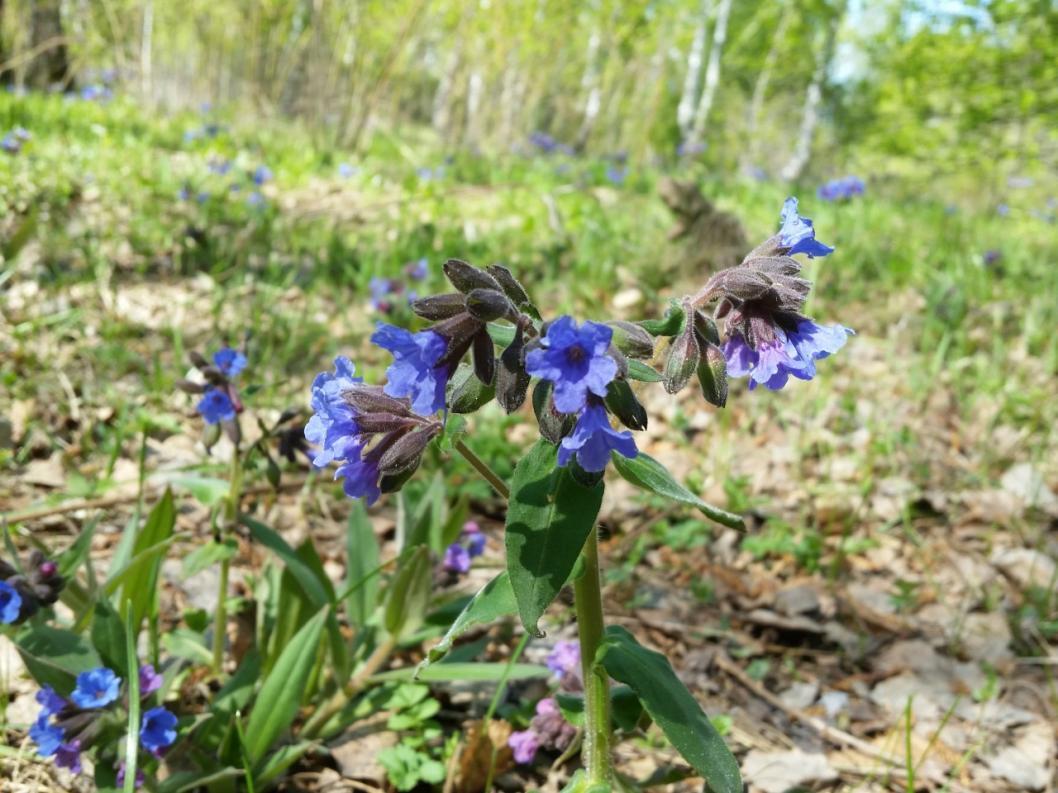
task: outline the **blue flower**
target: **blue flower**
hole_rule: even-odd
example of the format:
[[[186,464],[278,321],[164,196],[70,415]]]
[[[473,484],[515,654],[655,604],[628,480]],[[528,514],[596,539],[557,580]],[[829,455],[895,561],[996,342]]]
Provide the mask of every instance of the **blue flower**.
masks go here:
[[[116,785],[120,788],[124,786],[126,770],[126,765],[123,759],[119,765],[116,777]],[[146,779],[142,769],[137,768],[134,784],[136,788],[142,787]]]
[[[237,350],[226,347],[217,351],[213,356],[213,363],[227,378],[232,379],[239,375],[247,365],[247,360],[244,354]]]
[[[631,432],[613,430],[605,409],[601,404],[590,404],[581,413],[571,434],[562,439],[558,454],[558,465],[566,466],[574,455],[582,468],[589,472],[599,472],[604,470],[610,458],[610,452],[615,451],[628,458],[634,458],[638,452]]]
[[[91,670],[82,672],[77,676],[75,688],[71,695],[72,702],[82,709],[102,708],[115,701],[118,697],[121,680],[114,672],[107,668],[101,667]]]
[[[608,181],[617,186],[623,185],[627,176],[627,167],[614,164],[609,164],[606,169],[605,175]]]
[[[733,333],[726,341],[723,348],[727,366],[727,375],[734,377],[750,376],[750,390],[762,385],[773,390],[781,389],[788,381],[790,374],[802,380],[811,380],[816,374],[815,361],[825,358],[839,350],[853,331],[841,325],[821,326],[810,319],[801,318],[793,331],[788,332],[776,326],[774,338],[762,343],[756,349],[752,348],[741,333]]]
[[[428,260],[424,257],[408,264],[405,268],[405,272],[412,280],[424,280],[428,274]]]
[[[7,133],[0,141],[0,148],[9,153],[14,154],[19,153],[22,143],[11,133]]]
[[[37,754],[42,757],[50,757],[57,752],[65,737],[62,729],[55,725],[49,724],[48,717],[42,713],[35,723],[30,727],[29,736],[37,745]]]
[[[207,169],[212,173],[223,176],[230,172],[232,165],[231,160],[219,160],[211,159],[207,164]]]
[[[385,299],[390,293],[394,291],[393,284],[390,279],[375,276],[370,279],[368,287],[371,295],[370,302],[373,309],[383,312],[388,312],[391,307],[390,303]]]
[[[178,718],[164,707],[156,707],[146,711],[143,715],[140,732],[140,741],[142,746],[156,756],[160,756],[162,750],[173,744],[177,737],[176,727]]]
[[[800,216],[797,212],[798,202],[796,198],[790,197],[785,200],[781,215],[782,225],[779,232],[780,244],[787,249],[787,255],[803,253],[811,258],[825,256],[833,252],[833,248],[815,239],[815,234],[811,219]]]
[[[247,206],[255,207],[264,206],[267,202],[265,197],[260,192],[255,190],[248,195],[246,199]]]
[[[359,169],[347,163],[342,162],[337,167],[338,175],[343,178],[350,178],[356,174]]]
[[[578,413],[585,407],[589,393],[602,397],[606,395],[607,387],[617,374],[617,362],[608,352],[612,336],[612,328],[587,320],[579,330],[574,320],[565,315],[553,322],[541,342],[543,346],[528,353],[526,357],[526,370],[529,374],[551,381],[554,385],[554,406],[561,413]]]
[[[358,427],[356,423],[356,410],[343,398],[343,393],[362,381],[354,376],[356,367],[347,357],[339,356],[334,360],[335,370],[334,374],[323,372],[317,375],[312,386],[312,407],[314,414],[307,424],[305,430],[306,439],[321,448],[313,460],[314,466],[323,467],[336,460],[347,458],[357,445]],[[359,457],[358,449],[355,456]]]
[[[446,571],[458,574],[464,574],[468,572],[471,566],[471,556],[467,548],[459,543],[453,543],[447,547],[443,557],[442,566]]]
[[[463,538],[466,543],[466,547],[471,558],[475,558],[483,554],[486,543],[486,536],[482,533],[479,525],[474,521],[467,521],[464,525],[462,530]]]
[[[66,768],[76,775],[81,773],[82,768],[80,755],[81,745],[80,740],[76,739],[70,742],[61,744],[57,749],[55,753],[55,763],[58,768]]]
[[[843,178],[831,180],[820,186],[817,191],[817,195],[820,199],[828,201],[847,200],[864,193],[865,185],[862,179],[854,176],[848,176]]]
[[[5,581],[0,581],[0,624],[12,624],[17,620],[20,614],[22,603],[22,597],[16,589]]]
[[[581,659],[580,652],[580,646],[578,641],[558,641],[546,659],[546,667],[560,680],[569,675],[575,675],[579,672]]]
[[[234,405],[230,397],[226,392],[216,388],[210,388],[196,405],[196,409],[208,424],[215,424],[219,422],[234,419],[236,413]]]
[[[66,700],[60,695],[49,685],[45,685],[36,693],[35,698],[42,708],[38,716],[39,719],[45,720],[51,716],[58,714],[67,704]]]
[[[1005,203],[1000,203],[996,209],[997,213],[1002,217],[1006,217],[1010,215],[1010,206]]]
[[[373,343],[391,352],[395,360],[387,369],[388,381],[383,392],[394,397],[410,397],[412,410],[421,415],[430,415],[444,408],[448,373],[447,368],[439,364],[446,351],[447,345],[445,339],[434,331],[426,330],[413,334],[405,329],[380,322],[371,338]]]
[[[140,667],[138,675],[139,681],[139,693],[141,698],[146,697],[161,688],[163,681],[162,675],[157,672],[151,664],[145,664]]]
[[[261,186],[273,179],[273,172],[265,165],[260,165],[253,171],[252,180],[256,185]]]
[[[344,463],[336,469],[335,478],[344,478],[343,487],[345,494],[352,498],[362,498],[369,507],[380,497],[381,493],[379,485],[380,473],[376,459],[363,459],[359,457],[362,447],[358,444],[350,449],[349,456]]]

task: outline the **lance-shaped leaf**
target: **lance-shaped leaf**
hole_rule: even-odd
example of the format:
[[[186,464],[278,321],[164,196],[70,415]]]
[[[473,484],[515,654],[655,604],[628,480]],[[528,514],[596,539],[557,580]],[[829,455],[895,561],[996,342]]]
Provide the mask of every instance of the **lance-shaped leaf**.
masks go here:
[[[661,463],[641,450],[635,458],[626,458],[615,453],[611,453],[611,459],[618,473],[629,482],[643,489],[697,508],[709,518],[725,526],[738,529],[744,529],[744,523],[741,517],[704,502],[676,480]]]
[[[602,665],[610,676],[632,688],[653,720],[659,725],[669,740],[698,773],[705,778],[714,793],[743,793],[738,763],[713,725],[691,693],[678,678],[665,656],[640,645],[631,633],[621,626],[611,626],[596,655],[596,662]]]
[[[604,488],[602,481],[590,488],[577,483],[567,468],[557,468],[557,447],[541,439],[517,465],[513,475],[506,527],[506,542],[508,573],[523,624],[532,635],[540,635],[537,624],[540,617],[567,581],[599,512]]]
[[[398,639],[405,637],[419,628],[424,621],[429,598],[432,573],[428,546],[420,545],[401,561],[389,587],[384,613],[384,626],[387,632]]]
[[[487,583],[467,604],[449,628],[439,643],[428,651],[427,656],[417,667],[415,675],[419,677],[430,665],[442,659],[450,650],[455,639],[471,628],[480,625],[486,625],[504,617],[511,616],[517,612],[517,605],[508,573],[504,571]]]

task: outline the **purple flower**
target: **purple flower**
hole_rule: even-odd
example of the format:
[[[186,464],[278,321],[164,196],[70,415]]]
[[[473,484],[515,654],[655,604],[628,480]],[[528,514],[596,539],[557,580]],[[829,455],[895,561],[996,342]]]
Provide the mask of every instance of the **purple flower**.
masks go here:
[[[864,193],[865,185],[862,179],[854,176],[848,176],[843,178],[831,180],[820,186],[817,191],[817,195],[820,199],[828,201],[847,200]]]
[[[337,166],[337,172],[340,177],[345,179],[350,178],[358,172],[358,169],[351,165],[343,162]]]
[[[624,184],[628,172],[627,167],[615,164],[611,164],[607,166],[605,174],[607,180],[616,186],[620,186]]]
[[[312,386],[312,407],[314,414],[307,424],[305,430],[306,439],[321,448],[313,460],[314,466],[323,467],[334,461],[352,456],[358,458],[360,453],[350,454],[357,444],[358,427],[355,420],[357,411],[343,398],[343,393],[363,381],[355,376],[355,366],[347,357],[339,356],[334,360],[335,374],[324,372],[317,375]]]
[[[123,759],[119,765],[116,777],[116,784],[119,788],[124,786],[126,770],[126,765]],[[145,776],[142,770],[137,768],[135,779],[135,787],[138,788],[144,784],[145,780]]]
[[[42,708],[38,716],[39,719],[46,719],[57,714],[65,707],[67,703],[66,699],[61,696],[49,685],[45,685],[36,693],[35,698]]]
[[[617,374],[617,361],[608,353],[613,329],[603,324],[587,321],[578,329],[574,320],[564,315],[550,324],[545,337],[541,341],[542,347],[529,352],[526,357],[526,371],[531,375],[550,380],[554,385],[554,405],[557,410],[564,413],[578,413],[585,407],[589,392],[601,398],[607,394],[607,387]]]
[[[232,379],[236,377],[244,370],[247,365],[247,359],[243,353],[231,348],[226,347],[217,351],[213,356],[213,361],[215,365],[227,378]]]
[[[531,763],[540,747],[540,737],[531,729],[527,730],[512,732],[508,739],[508,746],[512,749],[514,758],[517,763],[524,764]]]
[[[273,172],[265,165],[260,165],[252,172],[252,180],[256,185],[261,186],[273,179]]]
[[[161,755],[162,751],[175,742],[177,736],[176,727],[178,718],[164,707],[155,707],[143,714],[140,732],[140,744],[157,757]]]
[[[389,279],[376,276],[369,281],[370,303],[373,309],[387,314],[391,310],[391,305],[386,298],[394,291],[393,282]]]
[[[387,369],[388,381],[383,392],[394,397],[410,397],[412,410],[421,415],[430,415],[445,407],[445,391],[449,374],[446,367],[438,365],[446,351],[447,345],[443,337],[430,329],[413,334],[405,329],[380,322],[371,338],[373,343],[391,352],[395,360]]]
[[[780,244],[787,249],[786,254],[791,256],[798,253],[804,253],[811,258],[825,256],[833,252],[833,248],[815,239],[815,234],[812,222],[809,218],[801,217],[797,212],[798,202],[796,198],[790,197],[785,200],[781,216],[782,225],[779,232]]]
[[[1006,217],[1010,215],[1010,206],[1005,203],[1000,203],[996,209],[997,213],[1002,217]]]
[[[360,459],[361,446],[357,445],[349,449],[349,459],[336,469],[335,478],[344,478],[343,488],[346,495],[352,498],[363,498],[368,506],[372,504],[380,497],[379,479],[381,474],[376,459]]]
[[[225,391],[215,388],[209,388],[196,405],[196,410],[208,424],[216,424],[223,421],[235,419],[236,412],[235,407],[230,397]]]
[[[71,695],[72,702],[82,709],[102,708],[115,701],[118,697],[121,680],[114,672],[107,668],[102,667],[83,672],[77,676],[75,688]]]
[[[571,674],[575,675],[579,671],[581,659],[579,641],[559,641],[547,657],[546,664],[549,670],[560,680]]]
[[[605,409],[601,404],[589,404],[581,413],[571,434],[562,439],[558,455],[558,465],[566,466],[574,455],[582,468],[589,472],[599,472],[604,470],[613,450],[628,458],[634,458],[638,452],[630,431],[615,431],[611,425]]]
[[[471,558],[475,558],[483,554],[486,543],[486,536],[482,533],[479,525],[474,521],[467,521],[464,525],[462,531],[464,541]]]
[[[141,698],[146,697],[160,688],[163,682],[162,675],[156,672],[152,664],[143,664],[139,670],[139,689]]]
[[[222,176],[230,172],[232,165],[231,160],[218,160],[212,159],[207,162],[207,169],[212,173]]]
[[[69,769],[75,775],[80,774],[82,769],[80,753],[81,748],[81,744],[80,740],[76,739],[73,741],[59,745],[55,753],[55,763],[57,767]]]
[[[458,542],[452,544],[447,547],[443,558],[442,565],[443,569],[449,572],[459,574],[464,574],[468,572],[471,566],[471,555],[467,548]]]
[[[998,263],[1002,259],[1002,254],[999,250],[991,249],[984,253],[983,260],[985,266],[992,266]]]
[[[410,279],[423,281],[428,275],[428,260],[424,257],[408,264],[405,268],[405,272]]]
[[[0,580],[0,624],[11,624],[18,620],[20,614],[22,603],[22,597],[16,589],[5,581]]]
[[[51,757],[57,752],[65,737],[62,729],[55,725],[49,724],[48,717],[44,715],[43,710],[41,715],[34,724],[30,727],[29,736],[37,745],[37,754],[42,757]]]
[[[725,342],[723,348],[727,366],[727,375],[734,377],[749,376],[751,391],[759,384],[773,390],[781,389],[788,381],[790,374],[802,380],[810,380],[817,374],[814,361],[827,357],[840,349],[853,331],[841,325],[821,326],[809,319],[800,318],[794,330],[788,332],[778,327],[774,328],[774,337],[758,345],[756,349],[750,346],[740,332],[733,333]]]

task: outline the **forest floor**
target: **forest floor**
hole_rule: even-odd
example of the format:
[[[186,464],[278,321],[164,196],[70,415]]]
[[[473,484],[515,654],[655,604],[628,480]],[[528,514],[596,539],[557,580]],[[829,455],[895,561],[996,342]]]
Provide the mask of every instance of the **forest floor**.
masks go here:
[[[790,789],[1004,791],[1055,789],[1058,712],[1058,435],[1055,431],[1054,229],[1028,227],[991,273],[979,261],[989,240],[1001,245],[1009,233],[971,217],[953,235],[941,211],[907,212],[894,236],[891,206],[868,195],[859,206],[823,207],[806,195],[819,236],[839,250],[814,272],[820,284],[815,313],[858,330],[842,353],[820,364],[821,377],[772,394],[735,385],[726,410],[716,411],[689,388],[674,399],[653,388],[639,389],[651,419],[638,444],[705,499],[747,516],[745,533],[708,524],[684,508],[646,498],[614,476],[601,516],[606,617],[665,654],[725,732],[751,790],[776,793]],[[375,319],[365,288],[369,275],[399,276],[404,263],[425,256],[433,272],[424,288],[441,289],[440,263],[447,257],[504,259],[529,282],[539,302],[589,314],[638,319],[703,278],[681,266],[688,253],[663,238],[668,221],[650,174],[634,185],[567,184],[549,168],[485,185],[450,173],[440,185],[391,178],[386,164],[354,183],[326,173],[286,175],[261,190],[269,203],[267,222],[244,210],[185,207],[174,197],[180,168],[207,155],[175,148],[153,201],[167,207],[146,231],[137,228],[139,189],[116,190],[97,182],[54,188],[32,238],[5,263],[0,320],[0,511],[15,548],[63,549],[93,523],[92,559],[104,571],[126,524],[171,485],[179,496],[178,526],[192,537],[208,536],[209,510],[179,484],[184,474],[221,472],[232,448],[224,439],[207,455],[192,401],[171,387],[187,371],[186,352],[248,337],[256,416],[269,423],[286,407],[307,408],[310,378],[340,352],[378,373],[384,361],[365,344]],[[337,486],[300,463],[285,464],[278,491],[258,471],[241,506],[294,544],[310,537],[335,584],[345,579],[345,501]],[[0,639],[0,676],[7,694],[7,739],[0,765],[10,791],[69,789],[71,778],[36,760],[22,730],[37,710],[17,653]],[[332,741],[333,755],[304,760],[284,783],[288,790],[386,790],[385,770],[369,759],[393,737],[367,729]],[[460,461],[440,456],[433,462],[453,493],[471,493],[471,514],[488,534],[487,552],[455,590],[470,594],[503,564],[502,509]],[[487,409],[472,419],[466,442],[504,474],[533,437],[529,412],[506,417]],[[188,607],[215,608],[212,571],[184,578],[176,561],[163,567],[162,622],[175,626]],[[720,198],[755,234],[768,234],[782,186],[732,185]],[[653,731],[620,747],[620,770],[641,780],[681,764],[677,754]],[[448,731],[463,734],[484,715],[491,687],[435,685]],[[560,790],[569,765],[516,767],[505,757],[498,788]],[[546,638],[530,643],[527,655],[538,662],[557,639],[573,637],[568,598],[549,613]],[[385,498],[369,512],[384,557],[395,554],[395,504]],[[265,552],[242,537],[235,563],[237,592],[260,568]],[[511,624],[472,634],[492,661],[510,657]],[[468,759],[445,789],[472,790],[482,783]],[[941,238],[948,245],[931,273],[922,251]],[[413,646],[393,662],[406,667],[423,655]],[[21,179],[10,162],[9,205]],[[47,167],[48,139],[41,135],[39,170]],[[669,789],[700,790],[692,779]]]

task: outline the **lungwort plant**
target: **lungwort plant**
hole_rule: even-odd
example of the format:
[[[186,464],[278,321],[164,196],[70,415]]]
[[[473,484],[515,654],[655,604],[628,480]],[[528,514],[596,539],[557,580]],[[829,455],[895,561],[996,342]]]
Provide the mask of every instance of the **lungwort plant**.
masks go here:
[[[749,253],[740,265],[716,273],[697,293],[673,302],[664,317],[637,322],[576,320],[568,316],[544,318],[519,281],[503,266],[478,267],[452,259],[443,268],[455,291],[414,300],[412,310],[430,325],[416,332],[380,322],[371,342],[393,354],[384,386],[362,382],[348,358],[337,358],[334,373],[320,373],[312,387],[313,415],[305,436],[318,447],[316,466],[335,464],[347,495],[369,502],[401,488],[415,472],[429,443],[443,436],[507,502],[505,536],[507,568],[475,596],[418,670],[421,674],[442,657],[460,631],[516,611],[529,635],[540,635],[540,617],[568,582],[574,587],[583,689],[583,770],[575,776],[568,790],[605,790],[629,782],[618,778],[612,764],[615,701],[609,681],[616,680],[623,698],[634,697],[699,775],[718,793],[742,791],[738,765],[715,728],[663,655],[642,646],[628,630],[604,623],[596,522],[603,496],[605,470],[611,461],[618,474],[642,489],[697,507],[709,518],[726,526],[741,527],[741,518],[706,503],[675,480],[662,463],[638,449],[633,432],[646,429],[648,417],[636,390],[657,384],[676,395],[696,377],[705,400],[720,409],[728,401],[728,377],[749,377],[749,388],[781,389],[793,377],[809,381],[816,373],[816,361],[838,351],[852,331],[840,325],[823,326],[801,313],[811,286],[795,256],[823,257],[833,249],[817,240],[810,220],[798,215],[796,198],[785,202],[779,232]],[[509,414],[530,400],[541,437],[517,463],[509,485],[454,432],[452,414],[472,413],[494,399]],[[336,713],[344,704],[340,696],[321,713]],[[661,372],[650,364],[661,355]]]

